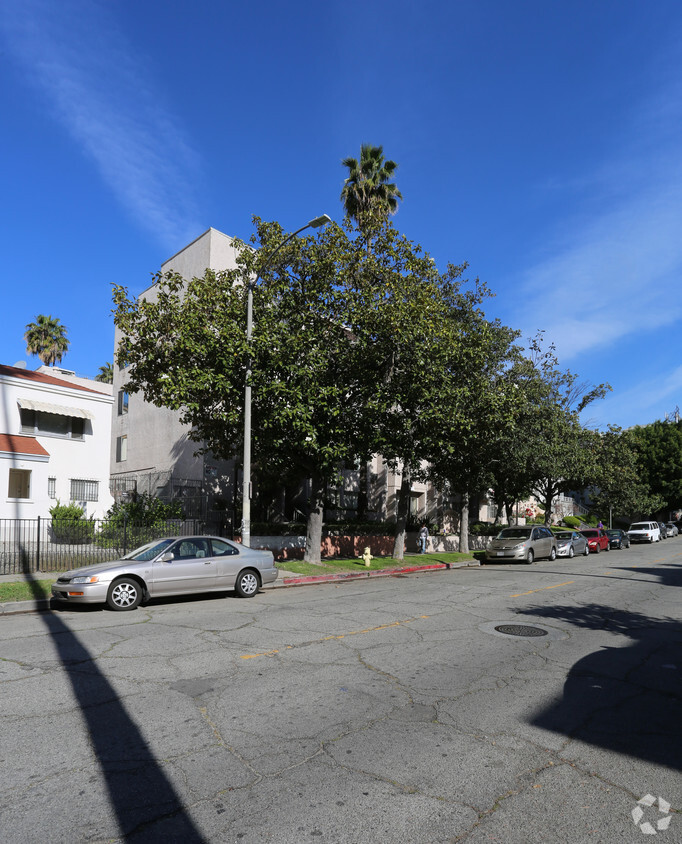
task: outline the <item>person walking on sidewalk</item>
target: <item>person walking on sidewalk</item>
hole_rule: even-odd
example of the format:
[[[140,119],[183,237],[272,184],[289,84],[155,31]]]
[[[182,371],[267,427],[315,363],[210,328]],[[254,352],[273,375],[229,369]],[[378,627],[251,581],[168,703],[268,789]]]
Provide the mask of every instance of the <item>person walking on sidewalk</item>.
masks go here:
[[[426,553],[427,542],[429,536],[428,527],[426,523],[424,523],[421,528],[419,532],[418,540],[419,548],[419,553],[422,554]]]

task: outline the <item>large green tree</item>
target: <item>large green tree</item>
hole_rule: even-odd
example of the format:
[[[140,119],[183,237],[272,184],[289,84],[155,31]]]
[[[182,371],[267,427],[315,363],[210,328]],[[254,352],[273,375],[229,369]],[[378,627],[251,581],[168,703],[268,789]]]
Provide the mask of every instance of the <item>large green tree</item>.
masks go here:
[[[600,433],[598,440],[597,476],[589,491],[593,510],[603,518],[621,518],[628,521],[649,517],[662,510],[666,502],[660,494],[651,492],[646,482],[643,482],[641,469],[638,465],[638,450],[637,435],[634,430],[623,430],[615,426],[610,426],[607,430]]]
[[[68,350],[70,343],[67,337],[67,329],[61,324],[59,319],[40,314],[36,318],[35,322],[27,324],[24,338],[26,342],[26,349],[27,353],[38,356],[44,364],[53,366],[55,363],[59,363]]]
[[[553,503],[560,493],[583,488],[595,482],[599,472],[597,433],[581,425],[580,412],[611,389],[606,383],[594,386],[581,382],[573,372],[561,369],[553,345],[545,348],[541,332],[530,340],[526,355],[516,361],[509,374],[517,394],[514,425],[501,434],[498,443],[500,452],[492,467],[492,486],[498,506],[510,513],[515,502],[531,493],[539,500],[544,511],[546,524],[551,521]]]
[[[296,238],[265,266],[265,262],[285,237],[279,224],[258,222],[252,246],[240,248],[236,270],[220,273],[207,272],[203,278],[186,281],[174,274],[158,276],[149,300],[130,299],[125,288],[115,288],[115,323],[124,332],[123,346],[119,351],[130,365],[129,391],[141,390],[150,402],[180,410],[182,421],[192,426],[192,437],[220,457],[229,458],[235,453],[242,436],[246,360],[252,360],[254,474],[296,483],[310,482],[306,560],[319,561],[325,485],[336,482],[342,466],[370,452],[367,412],[376,384],[376,342],[366,331],[366,306],[376,283],[367,276],[367,254],[357,233],[334,225],[318,236]],[[248,349],[244,332],[246,283],[257,277],[254,292],[254,333]]]
[[[348,156],[341,164],[349,170],[340,196],[346,216],[355,223],[365,240],[366,250],[370,255],[372,238],[390,216],[397,211],[398,201],[402,196],[395,183],[390,181],[398,166],[393,160],[384,160],[383,147],[362,144],[360,160]],[[358,493],[357,518],[364,519],[367,508],[368,496],[368,459],[363,457],[360,462]]]
[[[641,480],[652,495],[658,495],[664,503],[659,509],[677,510],[682,508],[682,422],[657,421],[649,425],[632,428],[632,436],[637,452],[637,464]]]

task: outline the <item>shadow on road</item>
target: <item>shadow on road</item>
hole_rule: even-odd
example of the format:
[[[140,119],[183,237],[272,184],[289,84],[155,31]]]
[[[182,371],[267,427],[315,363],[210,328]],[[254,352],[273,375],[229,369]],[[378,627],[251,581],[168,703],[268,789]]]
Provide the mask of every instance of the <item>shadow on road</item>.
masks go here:
[[[98,668],[92,656],[57,613],[47,611],[39,616],[48,629],[71,685],[90,736],[90,740],[108,790],[110,803],[115,813],[122,837],[126,841],[143,840],[147,842],[182,842],[186,844],[200,844],[204,839],[184,809],[180,799],[154,757],[142,734],[127,712],[116,691]],[[24,566],[25,579],[34,589],[35,598],[41,598],[32,573]]]
[[[538,713],[530,721],[535,725],[593,745],[676,769],[682,769],[682,625],[679,620],[670,618],[653,618],[634,611],[619,610],[605,605],[591,604],[584,606],[540,606],[523,610],[519,614],[554,619],[592,630],[606,630],[629,637],[634,644],[627,647],[604,647],[578,661],[569,672],[560,701]]]

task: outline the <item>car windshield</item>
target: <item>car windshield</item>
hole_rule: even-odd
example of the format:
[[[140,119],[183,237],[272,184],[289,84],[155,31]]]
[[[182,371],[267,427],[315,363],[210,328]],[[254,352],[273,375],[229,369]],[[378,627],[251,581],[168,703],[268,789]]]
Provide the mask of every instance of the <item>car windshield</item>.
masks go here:
[[[649,530],[649,524],[647,523],[636,523],[630,526],[630,530]]]
[[[620,530],[614,529],[608,529],[610,530],[606,530],[607,535],[611,537],[613,536],[617,536],[620,534]]]
[[[146,544],[128,553],[122,559],[146,562],[151,560],[163,552],[174,540],[168,539],[157,540]]]
[[[555,538],[558,540],[570,540],[573,536],[572,532],[568,531],[562,531],[564,532],[559,532],[555,534]]]
[[[597,530],[584,530],[580,532],[586,537],[591,538],[599,537],[598,536],[599,534]]]
[[[506,528],[501,530],[496,537],[498,539],[506,539],[529,538],[532,529],[523,527],[515,527],[513,528]]]

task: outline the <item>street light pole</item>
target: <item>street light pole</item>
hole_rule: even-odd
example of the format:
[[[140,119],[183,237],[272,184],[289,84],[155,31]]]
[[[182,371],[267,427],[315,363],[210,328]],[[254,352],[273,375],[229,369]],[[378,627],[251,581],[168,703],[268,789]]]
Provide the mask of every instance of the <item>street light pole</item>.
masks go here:
[[[246,375],[244,413],[242,514],[241,532],[242,536],[242,545],[250,548],[251,538],[251,444],[251,385],[252,363],[249,351]],[[260,272],[264,272],[276,254],[290,241],[297,235],[308,228],[318,228],[332,221],[328,215],[324,214],[311,220],[306,224],[291,234],[275,247],[268,257]],[[260,274],[247,284],[247,329],[246,333],[247,345],[250,351],[253,328],[253,291]]]

